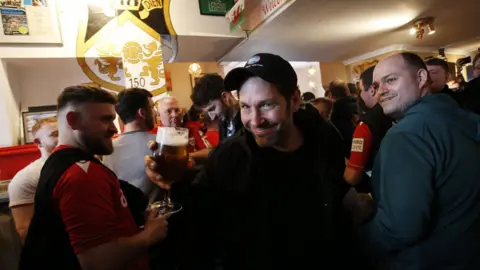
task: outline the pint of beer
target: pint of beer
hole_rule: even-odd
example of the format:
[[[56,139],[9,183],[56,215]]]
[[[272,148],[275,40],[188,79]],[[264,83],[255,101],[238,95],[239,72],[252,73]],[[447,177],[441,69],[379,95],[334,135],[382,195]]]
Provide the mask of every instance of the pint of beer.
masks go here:
[[[153,158],[157,164],[157,170],[162,176],[165,182],[170,182],[172,183],[177,181],[182,177],[186,170],[188,165],[188,153],[187,149],[189,136],[188,129],[184,128],[170,127],[159,127],[158,130],[156,140],[159,147],[153,154]]]

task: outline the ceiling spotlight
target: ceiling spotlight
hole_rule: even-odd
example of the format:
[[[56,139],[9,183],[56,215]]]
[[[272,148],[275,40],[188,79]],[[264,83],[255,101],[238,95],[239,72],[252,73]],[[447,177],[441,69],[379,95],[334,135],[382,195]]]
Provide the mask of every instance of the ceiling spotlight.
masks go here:
[[[433,24],[434,23],[428,23],[427,26],[428,34],[431,35],[435,33],[436,32],[434,27]]]
[[[425,31],[423,28],[418,28],[416,34],[416,38],[419,39],[423,39],[423,38]]]
[[[426,28],[429,35],[431,35],[435,33],[434,22],[434,18],[432,17],[428,17],[424,18],[421,18],[414,22],[412,29],[410,29],[410,34],[413,35],[415,34],[417,39],[422,39],[424,35],[425,31],[425,27]]]

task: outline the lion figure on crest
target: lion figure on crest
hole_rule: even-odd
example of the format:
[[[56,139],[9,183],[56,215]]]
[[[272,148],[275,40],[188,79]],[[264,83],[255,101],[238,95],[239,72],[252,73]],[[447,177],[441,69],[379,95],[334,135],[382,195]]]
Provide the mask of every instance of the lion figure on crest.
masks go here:
[[[152,42],[148,44],[143,46],[145,48],[143,62],[147,64],[143,68],[143,70],[140,75],[143,76],[149,76],[154,80],[149,84],[154,85],[158,85],[160,82],[160,78],[164,78],[164,74],[159,71],[159,70],[163,64],[163,58],[162,53],[159,49],[158,43],[156,41],[152,41]]]
[[[100,56],[94,60],[94,64],[98,67],[98,71],[102,74],[108,74],[108,77],[113,81],[118,81],[122,79],[117,75],[119,69],[123,69],[123,66],[120,52],[116,51],[113,42],[109,41],[102,44],[97,47],[97,52],[98,50]]]

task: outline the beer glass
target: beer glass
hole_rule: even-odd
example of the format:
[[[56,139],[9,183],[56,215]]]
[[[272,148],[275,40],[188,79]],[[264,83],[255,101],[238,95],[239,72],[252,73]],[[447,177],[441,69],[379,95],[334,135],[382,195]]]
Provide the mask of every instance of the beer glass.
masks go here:
[[[188,129],[175,127],[159,127],[157,133],[156,141],[158,144],[158,149],[151,155],[157,164],[157,170],[162,176],[165,183],[173,183],[179,181],[186,171],[188,164],[188,152],[187,150],[189,135]],[[182,206],[178,203],[171,201],[170,196],[170,191],[165,192],[164,200],[156,203],[156,208],[159,213],[168,213],[172,214],[181,210]]]

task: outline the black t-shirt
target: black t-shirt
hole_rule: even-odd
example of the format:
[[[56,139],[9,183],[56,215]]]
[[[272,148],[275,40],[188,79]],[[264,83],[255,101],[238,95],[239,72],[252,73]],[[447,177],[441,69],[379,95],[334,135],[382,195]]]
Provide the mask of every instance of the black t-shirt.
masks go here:
[[[271,230],[271,250],[276,266],[289,265],[296,261],[300,261],[305,264],[318,257],[314,254],[321,251],[317,249],[321,240],[321,225],[322,197],[318,180],[321,177],[314,168],[320,166],[314,158],[314,149],[309,138],[305,138],[303,145],[294,152],[284,152],[269,148],[257,149],[259,165],[262,169],[264,178],[255,180],[263,183],[257,183],[257,187],[260,187],[265,195],[263,202],[267,204],[266,209]]]
[[[352,97],[346,97],[337,100],[334,102],[332,111],[331,120],[334,125],[338,130],[342,136],[344,143],[344,152],[346,157],[349,158],[350,157],[350,153],[355,125],[353,122],[354,115],[358,114],[356,99]]]

